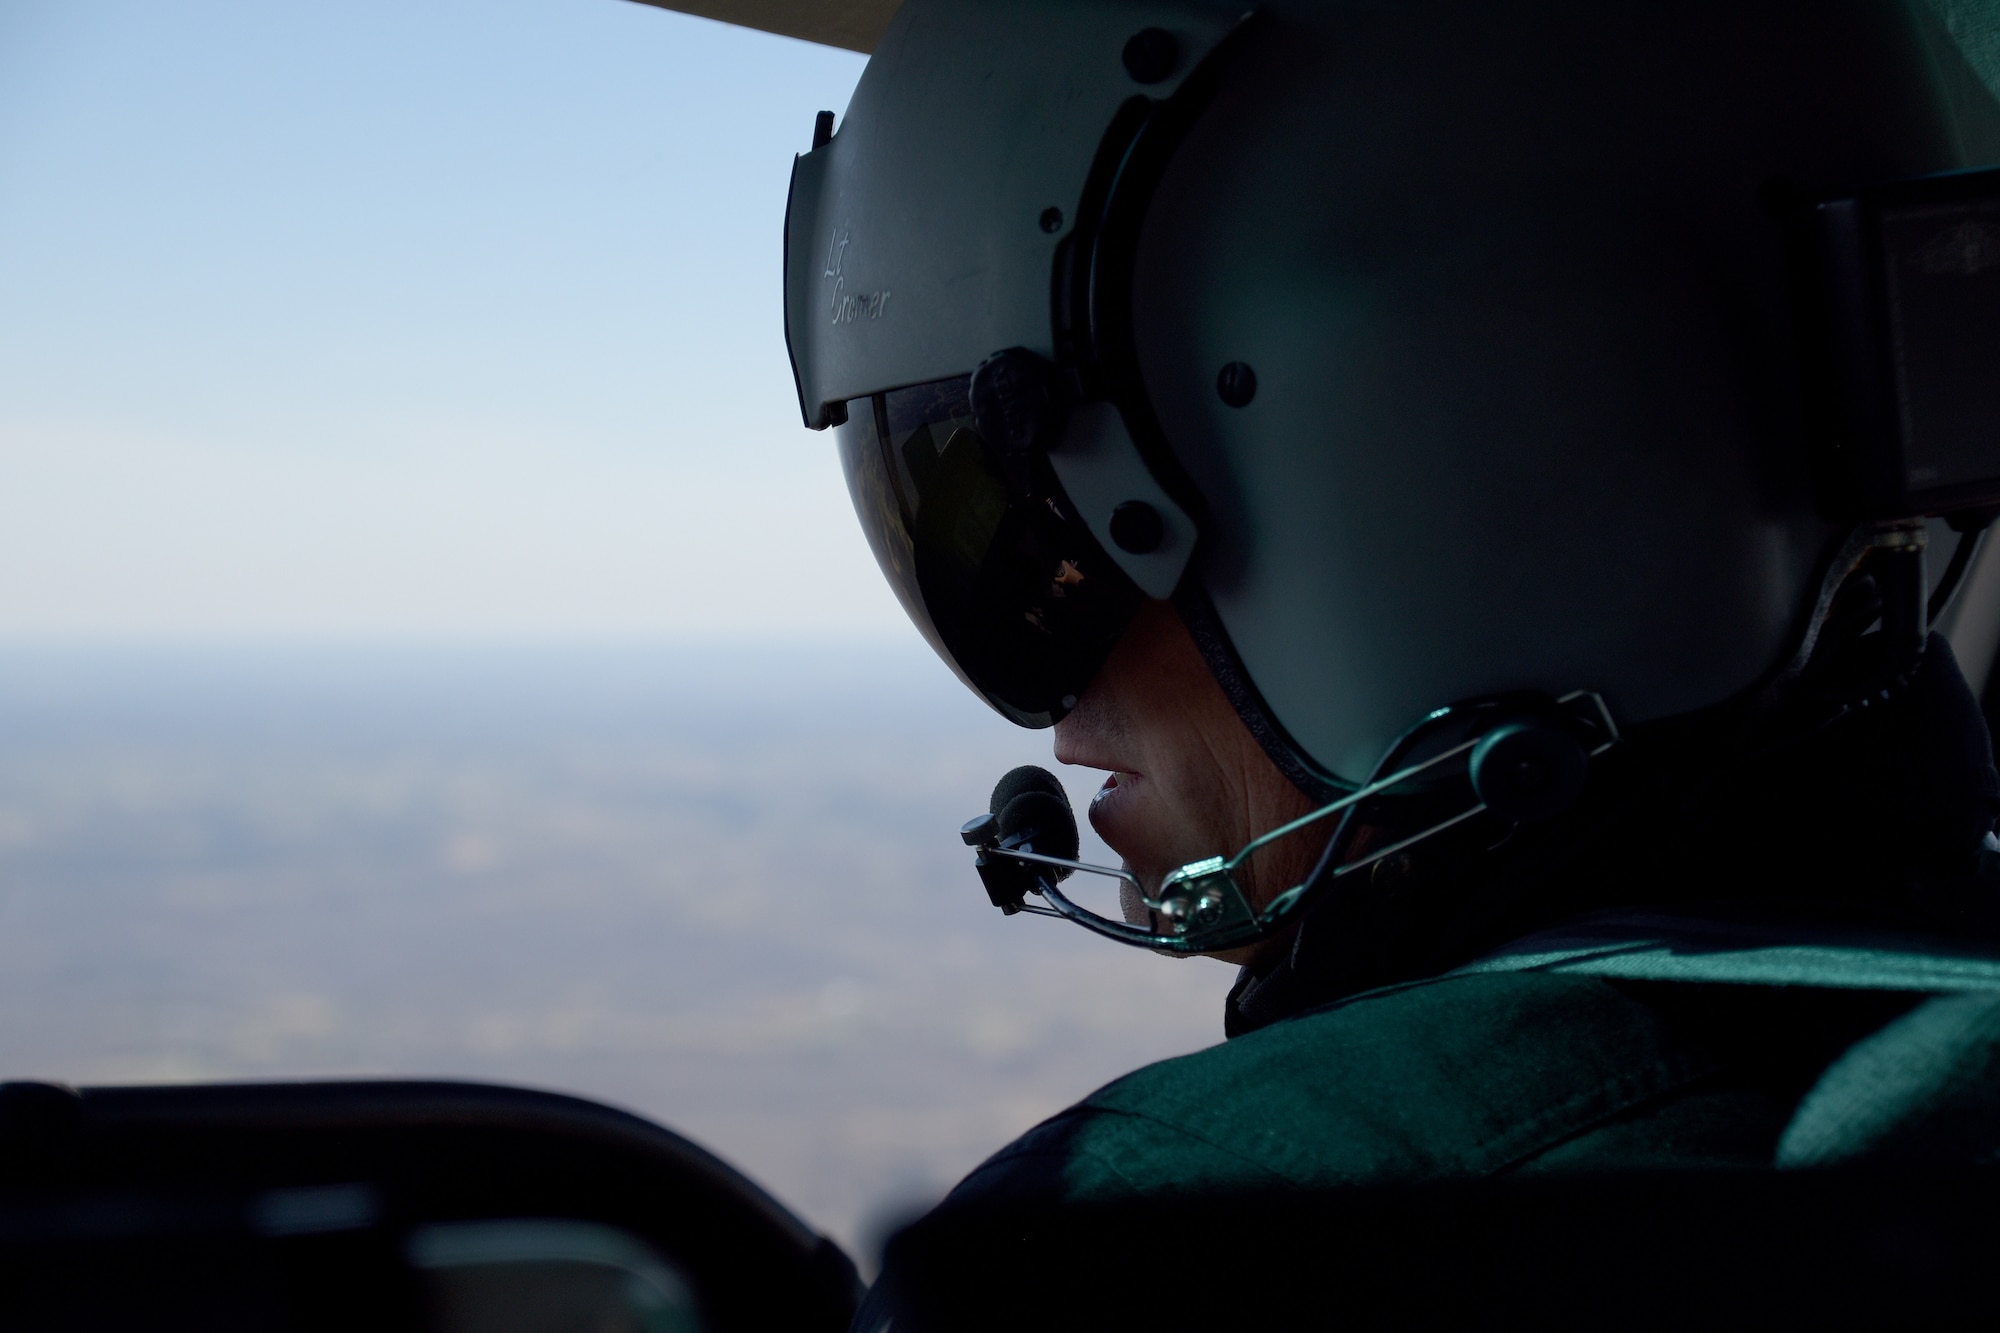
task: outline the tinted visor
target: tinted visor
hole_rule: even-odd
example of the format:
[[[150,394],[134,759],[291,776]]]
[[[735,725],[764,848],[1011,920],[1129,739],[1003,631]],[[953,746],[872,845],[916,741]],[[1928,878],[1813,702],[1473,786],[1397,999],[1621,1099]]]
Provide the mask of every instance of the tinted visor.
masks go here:
[[[1131,618],[1143,596],[1077,519],[1044,457],[1035,452],[1004,457],[983,439],[973,424],[966,376],[852,400],[835,432],[853,503],[878,562],[912,621],[959,676],[1007,718],[1030,728],[1054,725],[1082,692]]]

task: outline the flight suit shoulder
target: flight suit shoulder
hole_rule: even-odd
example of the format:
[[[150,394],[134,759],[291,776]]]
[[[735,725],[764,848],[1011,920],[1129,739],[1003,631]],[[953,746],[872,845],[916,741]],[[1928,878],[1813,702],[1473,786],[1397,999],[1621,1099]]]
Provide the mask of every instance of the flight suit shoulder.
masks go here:
[[[1328,1185],[1496,1172],[1696,1084],[1716,1068],[1708,1053],[1682,1043],[1651,1009],[1615,985],[1594,978],[1516,973],[1446,977],[1365,994],[1183,1057],[1154,1064],[1116,1081],[1018,1139],[967,1178],[953,1199],[1036,1196],[1083,1199],[1151,1192]]]

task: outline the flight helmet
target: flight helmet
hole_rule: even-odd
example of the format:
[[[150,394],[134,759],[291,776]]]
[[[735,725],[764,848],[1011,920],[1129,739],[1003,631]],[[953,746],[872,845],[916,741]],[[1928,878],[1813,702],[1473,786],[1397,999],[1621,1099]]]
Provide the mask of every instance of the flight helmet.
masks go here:
[[[1869,213],[1868,188],[2000,162],[2000,111],[1952,31],[1964,16],[1919,0],[1680,0],[1670,5],[1551,0],[1271,0],[1252,9],[1150,0],[905,0],[835,130],[826,116],[794,172],[785,235],[787,337],[806,425],[834,432],[857,511],[881,567],[918,629],[970,687],[1017,724],[1050,726],[1073,706],[1143,598],[1173,598],[1231,701],[1282,770],[1315,795],[1358,790],[1414,723],[1468,701],[1582,699],[1593,740],[1753,692],[1798,659],[1857,531],[1990,497],[1958,473],[2000,472],[1989,433],[1925,478],[1916,442],[1889,492],[1854,481],[1863,418],[1909,416],[1900,380],[1870,399],[1840,357],[1876,357],[1841,325],[1842,217]],[[2000,209],[1974,200],[1908,226],[1903,260],[1930,254],[1967,309],[2000,303]]]

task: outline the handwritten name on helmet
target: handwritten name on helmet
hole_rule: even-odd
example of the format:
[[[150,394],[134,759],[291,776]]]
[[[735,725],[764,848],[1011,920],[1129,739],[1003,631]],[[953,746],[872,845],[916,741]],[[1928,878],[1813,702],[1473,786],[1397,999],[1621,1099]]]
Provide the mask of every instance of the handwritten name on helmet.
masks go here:
[[[830,282],[830,312],[833,325],[858,322],[863,319],[874,320],[882,317],[891,293],[888,289],[872,292],[849,292],[844,274],[845,253],[851,237],[846,229],[836,228],[831,235],[823,277]]]

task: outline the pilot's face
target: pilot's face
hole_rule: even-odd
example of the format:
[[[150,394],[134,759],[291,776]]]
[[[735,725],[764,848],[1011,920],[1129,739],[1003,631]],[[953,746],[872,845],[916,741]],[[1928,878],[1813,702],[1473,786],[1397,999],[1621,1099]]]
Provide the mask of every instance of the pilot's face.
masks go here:
[[[1187,862],[1237,851],[1251,839],[1315,808],[1274,766],[1230,705],[1180,618],[1166,601],[1147,602],[1075,707],[1054,729],[1056,759],[1111,772],[1089,809],[1091,824],[1152,893],[1167,873]],[[1237,876],[1256,907],[1305,877],[1321,849],[1322,837],[1301,833],[1259,853]],[[1244,962],[1275,944],[1269,941],[1216,956]],[[1145,911],[1128,895],[1126,914],[1144,925]]]

